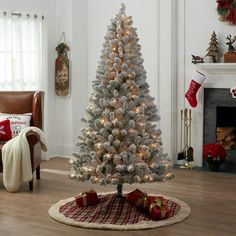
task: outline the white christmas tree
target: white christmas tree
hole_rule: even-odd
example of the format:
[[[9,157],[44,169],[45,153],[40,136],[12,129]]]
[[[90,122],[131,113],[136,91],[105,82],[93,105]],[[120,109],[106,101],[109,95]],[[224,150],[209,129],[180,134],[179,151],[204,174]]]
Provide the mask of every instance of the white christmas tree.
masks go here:
[[[70,178],[84,181],[89,179],[92,183],[109,184],[116,184],[120,194],[123,183],[141,183],[163,181],[172,177],[171,171],[172,167],[172,163],[163,152],[161,137],[161,131],[156,128],[156,122],[160,119],[157,113],[157,109],[153,99],[149,94],[149,86],[146,81],[146,73],[143,66],[143,60],[141,57],[141,47],[138,43],[139,40],[136,32],[136,28],[131,27],[133,23],[132,16],[125,16],[125,5],[122,4],[119,12],[111,22],[104,43],[100,62],[97,71],[96,80],[93,81],[93,92],[89,100],[89,105],[86,111],[86,117],[80,120],[87,123],[87,127],[82,130],[82,135],[77,143],[78,151],[70,161],[73,171],[70,175]]]

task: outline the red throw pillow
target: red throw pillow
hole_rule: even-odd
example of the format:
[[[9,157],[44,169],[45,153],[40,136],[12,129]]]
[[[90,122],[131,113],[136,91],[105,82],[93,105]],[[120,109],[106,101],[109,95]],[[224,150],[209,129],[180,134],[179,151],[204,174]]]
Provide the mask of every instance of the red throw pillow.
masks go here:
[[[7,141],[11,139],[12,139],[12,134],[10,126],[10,120],[7,119],[7,120],[0,121],[0,141]]]

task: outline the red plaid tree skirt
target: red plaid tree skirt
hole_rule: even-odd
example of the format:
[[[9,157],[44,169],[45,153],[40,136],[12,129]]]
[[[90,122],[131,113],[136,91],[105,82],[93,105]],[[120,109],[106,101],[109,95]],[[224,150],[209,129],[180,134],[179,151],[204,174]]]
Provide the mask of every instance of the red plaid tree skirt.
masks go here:
[[[129,224],[130,225],[145,221],[152,221],[149,216],[149,215],[144,212],[132,204],[128,202],[126,198],[116,198],[116,194],[109,194],[105,195],[99,195],[99,204],[85,207],[77,207],[75,200],[70,201],[63,205],[59,207],[59,212],[66,217],[74,220],[79,222],[88,223],[94,223],[104,225],[104,224],[121,225],[125,225]],[[171,200],[167,200],[167,203],[170,210],[170,217],[172,217],[179,213],[180,209],[181,208],[179,204]]]

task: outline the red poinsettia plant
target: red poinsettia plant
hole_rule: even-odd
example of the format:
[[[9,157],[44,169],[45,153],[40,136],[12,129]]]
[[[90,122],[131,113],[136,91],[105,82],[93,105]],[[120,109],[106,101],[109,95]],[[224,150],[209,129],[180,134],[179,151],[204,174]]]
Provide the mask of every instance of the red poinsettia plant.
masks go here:
[[[219,144],[204,144],[203,151],[205,161],[206,160],[208,160],[208,158],[212,158],[214,160],[220,160],[225,158],[226,154],[226,152],[224,148]]]

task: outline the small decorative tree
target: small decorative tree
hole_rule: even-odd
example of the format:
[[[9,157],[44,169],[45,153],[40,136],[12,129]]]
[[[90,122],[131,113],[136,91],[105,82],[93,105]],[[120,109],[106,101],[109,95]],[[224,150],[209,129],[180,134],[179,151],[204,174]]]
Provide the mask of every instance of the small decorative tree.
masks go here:
[[[117,185],[118,196],[122,196],[122,184],[127,183],[148,183],[158,181],[163,181],[172,177],[171,171],[172,167],[172,163],[163,152],[161,137],[161,131],[156,128],[155,122],[160,119],[157,113],[157,109],[154,103],[154,99],[149,94],[149,87],[146,81],[146,73],[143,66],[143,60],[141,57],[141,47],[138,43],[139,40],[137,36],[136,29],[131,26],[133,22],[131,17],[125,15],[125,6],[123,3],[118,15],[111,21],[103,46],[101,58],[97,71],[96,79],[93,83],[93,92],[89,100],[86,117],[81,120],[88,125],[82,131],[82,135],[77,143],[78,151],[74,153],[75,158],[70,160],[73,172],[70,174],[70,178],[84,181],[89,179],[92,183],[109,184],[113,184]]]
[[[218,44],[217,37],[215,33],[215,31],[212,32],[214,33],[212,33],[209,45],[210,45],[207,49],[208,53],[205,55],[210,57],[210,61],[211,63],[215,63],[219,61],[220,57],[221,56],[218,48]]]

